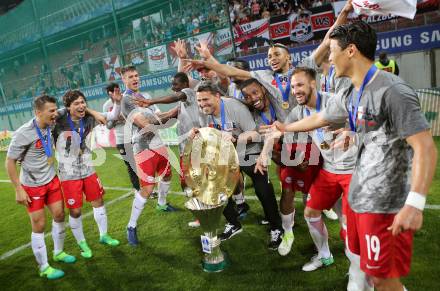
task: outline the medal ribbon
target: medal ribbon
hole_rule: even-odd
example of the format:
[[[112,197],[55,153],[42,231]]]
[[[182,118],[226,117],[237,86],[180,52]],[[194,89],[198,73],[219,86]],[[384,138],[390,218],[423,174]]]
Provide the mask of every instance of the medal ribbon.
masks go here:
[[[325,91],[330,93],[330,82],[332,81],[330,81],[334,72],[334,66],[332,66],[334,65],[330,66],[328,75],[326,76],[325,81]]]
[[[221,101],[221,108],[220,112],[221,116],[221,126],[220,130],[222,130],[222,132],[225,128],[226,118],[225,113],[224,102],[222,98]],[[210,115],[214,124],[215,128],[219,127],[218,126],[213,115],[212,114]]]
[[[359,105],[362,94],[366,85],[371,79],[377,70],[377,67],[373,64],[370,68],[366,75],[364,79],[361,87],[358,93],[356,102],[357,103],[353,104],[353,93],[350,95],[349,100],[348,106],[349,122],[351,130],[351,131],[356,132],[356,125],[358,110]]]
[[[80,148],[83,141],[84,131],[84,125],[82,117],[79,121],[80,125],[79,131],[80,141],[78,144]],[[69,113],[67,115],[68,122],[72,132],[74,132],[78,133],[72,120]]]
[[[321,99],[321,95],[318,91],[317,95],[316,106],[316,112],[319,113],[320,111],[321,106],[321,102],[322,98]],[[317,135],[320,142],[324,142],[324,136],[322,128],[318,128],[317,130],[316,128]],[[310,116],[311,114],[308,108],[306,107],[305,106],[305,111],[307,116]]]
[[[276,120],[276,116],[275,111],[271,103],[269,103],[269,108],[271,116],[271,120],[268,120],[266,116],[262,110],[260,113],[261,118],[266,125],[270,125],[271,124]]]
[[[275,74],[275,78],[277,85],[278,88],[281,93],[283,101],[284,102],[288,102],[290,94],[290,89],[291,82],[292,70],[289,70],[287,77],[286,89],[284,91],[282,84],[280,80],[280,76],[279,74]]]
[[[44,138],[40,129],[37,124],[35,119],[34,118],[33,123],[36,129],[37,134],[43,146],[45,153],[48,158],[52,157],[52,152],[51,148],[52,148],[51,142],[51,138],[50,129],[51,128],[47,127],[46,134],[46,139]]]

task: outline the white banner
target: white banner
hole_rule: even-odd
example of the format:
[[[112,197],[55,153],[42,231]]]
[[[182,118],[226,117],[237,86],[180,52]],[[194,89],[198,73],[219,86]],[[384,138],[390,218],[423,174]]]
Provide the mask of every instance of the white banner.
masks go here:
[[[191,37],[186,40],[189,42],[189,46],[191,51],[190,54],[193,56],[198,54],[194,47],[200,43],[201,41],[206,42],[208,43],[208,47],[210,50],[211,54],[214,54],[214,44],[213,33],[210,32],[202,34]]]
[[[264,19],[240,25],[234,25],[234,39],[237,51],[247,51],[251,49],[259,47],[268,46],[270,42],[269,29],[269,22],[267,19]]]
[[[215,41],[215,49],[216,55],[220,56],[223,55],[232,54],[232,45],[231,30],[228,28],[223,28],[225,29],[221,29],[216,32]]]
[[[353,0],[353,8],[357,14],[374,15],[392,15],[399,16],[410,19],[413,19],[416,13],[417,0]]]
[[[165,45],[161,45],[150,49],[148,49],[147,53],[148,57],[149,67],[150,71],[159,71],[164,70],[169,68],[166,47]]]
[[[119,60],[119,56],[111,56],[113,57],[108,57],[103,59],[104,61],[104,68],[106,76],[107,81],[112,81],[118,79],[120,79],[120,72],[121,68]]]

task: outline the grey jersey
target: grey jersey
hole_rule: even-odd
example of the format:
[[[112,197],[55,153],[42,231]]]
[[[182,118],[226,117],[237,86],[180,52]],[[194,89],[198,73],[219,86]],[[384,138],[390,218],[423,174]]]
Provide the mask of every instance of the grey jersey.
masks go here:
[[[59,114],[56,125],[54,129],[54,136],[56,143],[56,148],[58,156],[58,165],[59,177],[61,181],[83,179],[95,173],[93,165],[92,153],[91,148],[93,132],[94,127],[97,125],[95,120],[91,115],[86,115],[82,120],[83,126],[84,128],[82,141],[80,137],[80,121],[72,121],[74,126],[74,130],[71,129],[66,109],[58,110]]]
[[[121,114],[118,120],[116,121],[108,121],[108,123],[112,123],[115,130],[116,144],[124,144],[124,137],[123,132],[124,134],[124,128],[125,120]],[[111,111],[113,107],[113,103],[111,99],[109,99],[104,103],[103,108],[103,112],[109,112]]]
[[[201,127],[209,127],[216,128],[223,131],[231,133],[236,139],[242,132],[252,131],[256,131],[256,125],[248,108],[241,102],[233,98],[227,98],[223,97],[220,99],[224,102],[225,116],[225,123],[223,127],[220,114],[216,117],[210,115],[206,115],[200,112],[200,123]],[[261,153],[261,142],[248,142],[245,151],[241,146],[236,149],[241,161],[245,155]]]
[[[241,91],[238,87],[236,83],[233,82],[232,81],[228,87],[228,90],[227,95],[236,99],[243,100],[244,98],[244,97]]]
[[[185,101],[179,101],[179,105],[178,120],[179,122],[177,128],[179,139],[179,150],[182,154],[188,138],[187,135],[191,129],[195,127],[199,127],[199,110],[196,98],[196,92],[190,88],[186,88],[181,91],[187,96]]]
[[[327,75],[321,74],[320,79],[319,89],[323,92],[334,93],[339,92],[339,90],[342,90],[351,86],[351,82],[350,78],[344,77],[338,77],[340,78],[335,77],[335,72],[333,67],[331,67],[329,72]]]
[[[315,145],[319,148],[324,161],[323,165],[323,169],[331,173],[338,174],[352,174],[356,162],[357,148],[355,147],[351,147],[346,151],[335,149],[329,149],[325,150],[320,147],[321,143],[326,142],[329,146],[333,141],[333,135],[330,130],[332,130],[344,127],[345,123],[344,121],[339,123],[333,124],[329,130],[321,129],[313,131],[309,133]],[[306,107],[299,105],[294,108],[286,119],[286,123],[291,123],[306,118],[308,115]],[[334,97],[333,94],[322,92],[319,93],[321,99],[320,104],[320,111],[327,107]],[[309,109],[310,115],[315,114],[317,109]]]
[[[13,136],[8,149],[7,157],[16,160],[21,160],[20,183],[25,186],[35,187],[44,185],[50,182],[56,175],[55,169],[53,164],[49,165],[47,156],[46,156],[43,145],[39,138],[32,120],[26,123],[16,130]],[[42,134],[44,139],[47,139],[47,129],[41,129]],[[55,154],[53,149],[54,141],[51,134],[52,155],[54,158]]]
[[[359,106],[357,116],[357,134],[358,156],[350,186],[349,203],[356,212],[363,213],[397,213],[403,206],[410,188],[411,166],[413,153],[411,148],[407,143],[405,139],[410,136],[429,129],[429,125],[421,111],[419,100],[414,90],[398,77],[385,71],[378,71],[376,76],[365,87]],[[351,87],[339,92],[334,100],[323,112],[324,118],[331,122],[345,120],[348,115],[349,100],[352,93],[357,97],[357,92],[353,92],[355,88]]]
[[[319,82],[317,90],[323,92],[332,93],[339,92],[337,91],[349,87],[351,84],[351,80],[346,77],[341,77],[337,78],[335,74],[334,66],[331,66],[327,75],[320,74]],[[298,66],[311,68],[317,71],[319,68],[315,61],[314,56],[309,56],[304,59]]]
[[[287,109],[282,109],[283,97],[277,85],[275,77],[275,73],[271,70],[258,70],[250,72],[252,78],[256,79],[265,87],[268,92],[268,97],[273,105],[276,112],[277,118],[280,122],[284,122],[285,119],[289,113],[297,104],[296,100],[290,91],[288,100],[289,106]],[[282,85],[284,91],[287,86],[290,75],[288,74],[283,75],[279,74],[278,77]]]
[[[132,121],[132,115],[139,113],[143,114],[146,118],[153,121],[157,120],[157,116],[154,113],[152,109],[148,108],[142,108],[136,105],[133,100],[134,95],[141,97],[143,97],[143,95],[139,93],[125,91],[123,95],[123,98],[121,102],[121,111],[123,115],[127,122],[131,122],[132,123],[124,126],[131,127],[131,141],[133,144],[133,150],[136,155],[146,149],[156,149],[164,146],[164,145],[159,135],[158,131],[147,131],[142,129],[135,125]],[[129,140],[129,138],[124,136],[125,141]]]
[[[260,126],[265,125],[269,125],[273,123],[274,121],[278,120],[277,117],[275,107],[271,104],[272,109],[271,111],[270,107],[264,112],[255,109],[251,109],[251,113],[258,129]]]

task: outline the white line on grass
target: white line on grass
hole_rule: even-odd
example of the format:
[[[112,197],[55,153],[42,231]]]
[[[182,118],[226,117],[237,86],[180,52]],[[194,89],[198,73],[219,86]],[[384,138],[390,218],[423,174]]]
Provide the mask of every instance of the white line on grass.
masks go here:
[[[31,243],[27,243],[5,253],[0,256],[0,261],[6,259],[23,250],[31,246]],[[119,197],[109,201],[104,204],[108,206],[128,197],[134,192],[130,189],[131,190]],[[83,218],[86,218],[92,215],[93,215],[93,211],[91,211],[87,213],[83,215],[82,214]],[[45,234],[45,238],[52,235],[51,234],[50,232],[49,232]],[[68,227],[70,223],[66,223],[65,226]],[[110,187],[106,187],[107,190]],[[126,190],[128,189],[127,187]]]
[[[106,207],[128,197],[133,192],[132,189],[123,187],[105,187],[105,189],[110,190],[125,191],[129,191],[121,196],[105,203]],[[0,256],[0,261],[8,258],[21,251],[22,250],[28,248],[32,244],[28,243],[12,250],[7,252]],[[440,210],[440,205],[434,205],[426,204],[425,209]],[[172,194],[181,196],[185,196],[184,192],[173,191],[169,191],[169,194]],[[250,200],[258,200],[257,196],[245,196],[245,199]],[[94,213],[91,211],[82,216],[85,218],[90,216]],[[0,183],[10,183],[10,180],[0,180]],[[295,198],[295,201],[300,202],[304,201],[300,198]],[[46,237],[51,235],[51,233],[48,233],[44,236]],[[66,222],[66,227],[70,226]]]

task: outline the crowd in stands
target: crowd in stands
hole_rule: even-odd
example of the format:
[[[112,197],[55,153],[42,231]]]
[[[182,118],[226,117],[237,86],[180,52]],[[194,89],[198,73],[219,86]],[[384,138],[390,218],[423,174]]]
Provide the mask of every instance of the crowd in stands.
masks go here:
[[[240,24],[244,24],[253,21],[266,18],[266,19],[276,15],[288,15],[294,12],[298,13],[302,10],[312,7],[316,7],[333,2],[334,1],[308,0],[275,0],[271,1],[267,0],[229,0],[229,13],[231,22],[233,25]]]
[[[148,48],[173,41],[178,38],[184,39],[202,33],[228,27],[228,11],[232,25],[245,23],[273,16],[287,14],[327,4],[334,1],[319,0],[228,0],[228,9],[225,1],[219,0],[208,1],[190,0],[181,1],[181,5],[170,10],[163,9],[160,13],[152,14],[130,19],[120,26],[119,33],[126,56],[125,61],[129,63],[135,54],[141,56]],[[62,43],[62,49],[50,49],[48,53],[52,72],[51,79],[44,65],[44,59],[41,54],[29,56],[22,55],[10,62],[0,64],[0,79],[8,100],[14,100],[25,99],[43,92],[55,92],[97,84],[107,81],[102,64],[102,59],[119,53],[119,46],[114,25],[110,24],[73,37],[70,42],[66,41]],[[377,31],[385,31],[440,22],[440,14],[438,10],[421,15],[417,14],[415,20],[400,19],[383,22],[373,25]],[[89,75],[84,73],[84,66],[90,67],[96,65],[100,70],[90,69]],[[140,69],[140,73],[146,73],[147,64]]]

